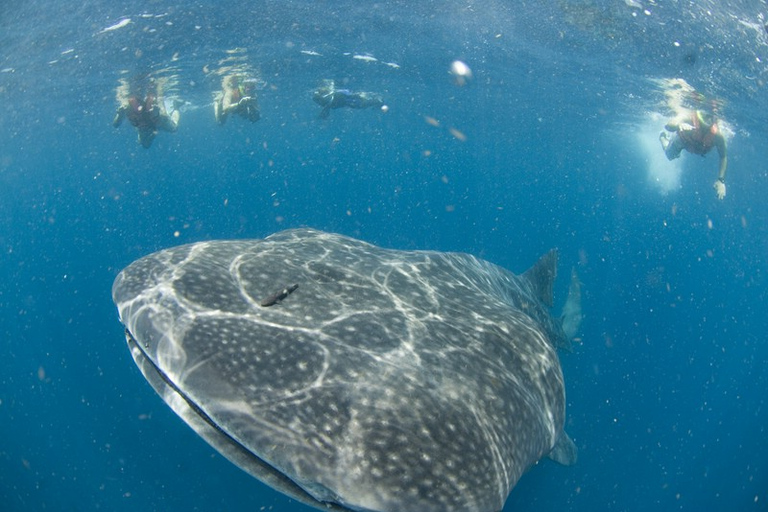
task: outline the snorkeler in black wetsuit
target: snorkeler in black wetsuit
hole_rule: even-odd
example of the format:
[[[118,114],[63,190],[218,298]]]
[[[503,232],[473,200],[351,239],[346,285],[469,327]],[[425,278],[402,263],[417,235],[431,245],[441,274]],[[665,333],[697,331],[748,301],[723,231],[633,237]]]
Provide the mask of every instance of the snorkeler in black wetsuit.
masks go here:
[[[333,80],[324,80],[321,86],[313,92],[313,100],[323,108],[319,116],[321,118],[328,118],[330,110],[345,107],[359,109],[374,107],[380,107],[384,104],[380,94],[369,92],[355,92],[345,89],[337,89]]]

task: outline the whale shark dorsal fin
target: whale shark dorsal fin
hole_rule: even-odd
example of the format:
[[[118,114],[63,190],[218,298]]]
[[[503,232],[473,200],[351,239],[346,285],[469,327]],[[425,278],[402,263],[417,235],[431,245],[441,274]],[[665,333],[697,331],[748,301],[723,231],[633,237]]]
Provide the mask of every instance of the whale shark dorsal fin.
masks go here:
[[[558,255],[556,249],[552,249],[541,257],[534,265],[525,272],[522,276],[528,280],[536,297],[544,304],[549,307],[553,307],[553,286],[557,272],[557,263]]]

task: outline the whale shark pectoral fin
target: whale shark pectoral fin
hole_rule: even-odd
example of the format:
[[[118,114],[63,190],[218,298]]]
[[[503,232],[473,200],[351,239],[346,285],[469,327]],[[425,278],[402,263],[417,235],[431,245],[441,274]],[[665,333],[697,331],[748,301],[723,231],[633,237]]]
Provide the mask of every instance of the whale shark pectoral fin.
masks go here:
[[[575,266],[571,272],[571,278],[567,300],[563,307],[562,316],[562,326],[566,336],[569,341],[575,338],[580,328],[583,317],[581,303],[581,285]]]
[[[570,438],[567,433],[563,430],[560,434],[553,448],[548,455],[549,458],[558,463],[567,466],[575,464],[578,457],[578,450],[574,442]]]
[[[558,257],[557,250],[553,249],[544,255],[530,268],[522,275],[531,285],[534,294],[542,303],[551,308],[553,305],[553,286],[557,273],[557,263]]]

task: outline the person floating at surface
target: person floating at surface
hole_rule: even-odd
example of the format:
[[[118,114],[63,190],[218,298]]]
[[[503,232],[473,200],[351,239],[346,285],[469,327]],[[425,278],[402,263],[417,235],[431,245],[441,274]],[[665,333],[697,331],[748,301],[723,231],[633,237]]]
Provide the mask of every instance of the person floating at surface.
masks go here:
[[[337,89],[333,80],[324,80],[321,86],[313,92],[313,100],[323,108],[320,114],[320,118],[328,118],[331,109],[335,109],[345,107],[357,109],[361,109],[371,107],[382,107],[384,103],[380,94],[369,92],[355,92],[345,89]]]
[[[226,121],[227,117],[230,113],[238,114],[254,123],[260,119],[260,112],[257,98],[256,89],[257,82],[242,75],[228,75],[223,77],[222,82],[222,89],[217,94],[214,100],[214,108],[215,118],[218,124],[223,126]]]
[[[719,128],[717,119],[711,114],[700,110],[696,110],[688,116],[669,121],[665,126],[665,131],[660,132],[660,142],[669,161],[678,158],[683,150],[704,156],[715,146],[717,149],[720,161],[718,177],[713,186],[716,192],[718,199],[722,200],[726,194],[725,178],[727,165],[727,158],[726,141]],[[676,132],[676,136],[672,140],[668,132]]]
[[[145,148],[150,147],[159,130],[173,132],[177,130],[179,119],[179,111],[175,108],[169,116],[166,110],[162,98],[152,93],[147,93],[143,101],[137,94],[130,94],[121,100],[112,124],[116,129],[126,117],[137,130],[139,143]]]

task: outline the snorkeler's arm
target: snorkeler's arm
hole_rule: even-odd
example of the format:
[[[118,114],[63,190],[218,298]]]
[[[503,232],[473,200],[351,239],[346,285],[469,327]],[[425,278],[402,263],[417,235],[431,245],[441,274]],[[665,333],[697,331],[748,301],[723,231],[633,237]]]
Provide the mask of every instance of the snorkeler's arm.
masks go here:
[[[228,114],[237,107],[237,103],[233,103],[233,97],[234,93],[232,88],[227,88],[224,92],[222,98],[221,109],[222,107],[222,113]]]
[[[725,139],[722,134],[718,134],[715,142],[719,156],[720,160],[719,171],[718,176],[718,180],[723,181],[725,180],[726,171],[727,167],[727,150],[726,143]]]
[[[685,131],[695,129],[690,116],[679,116],[667,122],[665,129],[671,132]]]
[[[719,171],[717,180],[713,183],[713,187],[719,200],[723,200],[726,195],[725,177],[727,165],[727,160],[726,143],[722,134],[718,134],[715,141],[720,159]]]

